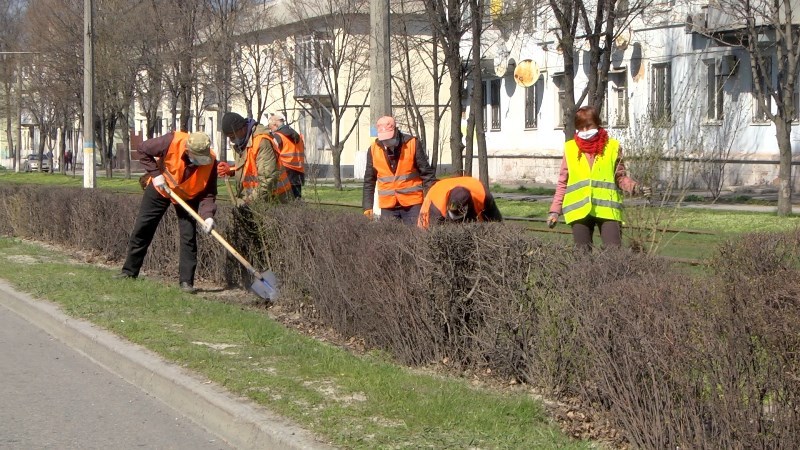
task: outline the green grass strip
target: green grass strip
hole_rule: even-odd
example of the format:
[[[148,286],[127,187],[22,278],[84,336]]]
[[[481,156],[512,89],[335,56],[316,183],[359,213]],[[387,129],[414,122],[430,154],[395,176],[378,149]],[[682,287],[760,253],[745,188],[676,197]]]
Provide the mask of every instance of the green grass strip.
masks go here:
[[[396,448],[591,448],[589,443],[572,440],[564,435],[550,422],[539,403],[524,393],[502,393],[473,386],[465,380],[424,374],[391,363],[378,352],[359,356],[288,329],[260,311],[182,293],[175,286],[152,280],[111,280],[114,271],[70,261],[65,254],[14,239],[0,237],[0,276],[20,290],[57,303],[70,315],[88,320],[202,375],[237,394],[246,396],[340,446],[353,449]]]

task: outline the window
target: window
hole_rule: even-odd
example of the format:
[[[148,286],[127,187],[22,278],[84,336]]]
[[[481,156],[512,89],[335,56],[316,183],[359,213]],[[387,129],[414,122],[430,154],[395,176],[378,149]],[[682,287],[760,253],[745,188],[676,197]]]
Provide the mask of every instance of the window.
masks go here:
[[[706,121],[720,121],[724,118],[723,101],[723,88],[725,77],[717,71],[718,62],[714,59],[705,61],[706,71],[706,81],[705,85],[706,93]]]
[[[502,80],[500,79],[490,80],[490,94],[491,100],[490,104],[491,112],[491,131],[499,131],[501,128],[501,105],[500,101]]]
[[[652,70],[651,98],[650,107],[651,117],[653,122],[658,125],[666,125],[672,120],[671,113],[671,63],[662,63],[660,64],[654,64]]]
[[[330,40],[326,39],[322,36],[306,36],[297,42],[296,53],[296,66],[303,70],[316,69],[330,68],[332,59],[332,44]]]
[[[566,96],[566,92],[564,86],[564,73],[553,73],[553,82],[557,89],[557,95],[555,107],[555,116],[557,119],[557,124],[556,128],[565,128],[564,108],[563,106]]]
[[[765,65],[764,78],[761,83],[761,90],[764,96],[765,102],[763,103],[759,101],[754,85],[753,92],[753,99],[755,106],[754,121],[759,122],[764,122],[768,121],[767,111],[772,111],[772,98],[770,86],[772,86],[772,59],[768,57],[764,57]]]
[[[628,102],[627,79],[627,71],[624,67],[620,72],[613,72],[609,74],[609,79],[611,87],[611,94],[609,97],[609,103],[612,107],[612,118],[611,125],[615,127],[628,127]]]
[[[525,129],[538,128],[538,116],[541,108],[543,89],[543,77],[540,77],[532,86],[525,88]]]
[[[793,121],[800,121],[800,86],[796,86],[793,99],[793,105],[794,109],[793,116]]]

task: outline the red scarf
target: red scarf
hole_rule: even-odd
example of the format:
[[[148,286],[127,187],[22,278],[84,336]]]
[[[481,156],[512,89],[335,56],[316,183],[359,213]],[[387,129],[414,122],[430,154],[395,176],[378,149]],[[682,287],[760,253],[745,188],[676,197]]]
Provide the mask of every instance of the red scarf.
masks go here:
[[[582,153],[590,154],[595,156],[602,155],[606,144],[609,138],[605,128],[599,128],[597,134],[591,138],[586,140],[579,138],[576,131],[574,138],[579,149],[579,159]]]

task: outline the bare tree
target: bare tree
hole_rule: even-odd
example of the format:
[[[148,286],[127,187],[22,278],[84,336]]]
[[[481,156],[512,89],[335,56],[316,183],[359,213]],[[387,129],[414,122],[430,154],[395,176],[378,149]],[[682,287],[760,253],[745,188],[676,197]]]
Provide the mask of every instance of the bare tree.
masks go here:
[[[749,55],[754,94],[758,107],[757,116],[774,122],[779,152],[779,166],[778,215],[784,216],[792,213],[792,154],[791,135],[792,121],[797,119],[798,76],[800,72],[800,24],[797,19],[800,7],[796,1],[738,0],[723,0],[709,6],[709,26],[708,35],[724,43],[744,48]]]
[[[608,83],[608,75],[612,53],[612,45],[620,30],[628,26],[637,17],[641,16],[653,2],[652,0],[638,0],[630,2],[623,0],[602,0],[595,2],[564,0],[549,0],[550,8],[558,26],[555,32],[564,63],[563,87],[565,92],[562,102],[562,108],[565,140],[571,139],[575,131],[572,119],[578,106],[586,103],[599,111],[603,110]],[[574,76],[577,72],[576,68],[580,64],[578,48],[579,44],[588,50],[588,82],[581,92],[576,92]]]
[[[22,13],[22,6],[18,1],[10,0],[0,0],[0,52],[4,52],[0,57],[0,81],[4,95],[3,112],[6,118],[6,133],[9,150],[9,156],[13,156],[12,168],[16,169],[17,159],[15,151],[15,142],[12,131],[12,117],[17,116],[18,112],[12,105],[12,97],[16,92],[15,83],[21,55],[15,55],[10,52],[19,51],[20,17]],[[16,143],[17,148],[20,143]]]
[[[336,189],[341,189],[341,154],[347,141],[358,127],[359,117],[366,108],[365,101],[369,94],[368,77],[368,3],[363,0],[305,0],[294,3],[293,14],[299,29],[295,44],[294,53],[286,54],[295,75],[296,89],[295,96],[302,106],[317,122],[327,126],[325,115],[330,114],[330,139],[334,180]],[[346,114],[352,114],[346,123],[343,119]]]
[[[435,31],[434,36],[438,38],[440,42],[445,64],[447,66],[450,79],[450,106],[451,112],[450,135],[450,146],[453,170],[457,173],[462,173],[464,169],[463,160],[464,152],[464,146],[462,142],[461,120],[464,110],[462,90],[465,84],[463,66],[463,59],[460,52],[460,48],[463,36],[470,27],[467,12],[469,8],[468,0],[429,0],[424,2],[430,20]]]
[[[431,29],[429,21],[417,2],[395,2],[396,12],[393,16],[393,27],[399,31],[393,37],[392,55],[400,69],[392,74],[394,103],[403,106],[403,114],[412,131],[424,144],[429,153],[432,169],[436,170],[441,152],[440,131],[444,114],[449,110],[449,102],[442,92],[443,80],[447,73],[447,69],[440,57],[440,43],[435,29]],[[426,99],[432,99],[429,106]]]

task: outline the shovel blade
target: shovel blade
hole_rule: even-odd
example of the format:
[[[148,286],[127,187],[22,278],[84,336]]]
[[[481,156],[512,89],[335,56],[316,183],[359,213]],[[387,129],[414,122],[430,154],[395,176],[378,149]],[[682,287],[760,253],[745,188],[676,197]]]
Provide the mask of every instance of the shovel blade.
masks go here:
[[[263,299],[270,301],[276,301],[280,295],[277,286],[277,279],[273,272],[254,273],[254,280],[250,288],[251,291]]]

